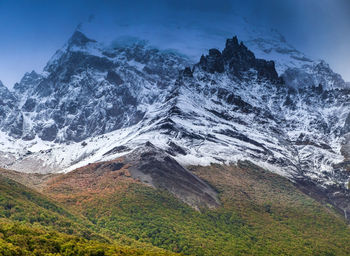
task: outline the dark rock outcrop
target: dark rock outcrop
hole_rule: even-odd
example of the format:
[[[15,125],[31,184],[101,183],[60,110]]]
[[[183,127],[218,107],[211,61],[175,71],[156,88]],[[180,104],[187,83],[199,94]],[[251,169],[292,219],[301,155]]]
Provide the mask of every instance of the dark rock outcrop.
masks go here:
[[[244,75],[244,73],[252,70],[256,70],[258,79],[267,79],[273,82],[281,82],[281,79],[279,78],[275,68],[275,63],[272,61],[268,61],[261,59],[257,59],[253,53],[241,42],[239,44],[237,37],[233,37],[232,39],[227,39],[225,49],[221,52],[216,49],[210,49],[208,55],[201,57],[200,61],[197,65],[202,69],[208,72],[213,73],[222,73],[226,70],[230,73],[240,78]]]
[[[124,157],[125,163],[131,165],[129,170],[132,177],[152,186],[159,189],[163,189],[168,191],[181,200],[199,210],[200,208],[205,207],[214,208],[220,205],[217,196],[217,192],[210,186],[182,166],[175,160],[166,153],[149,142],[148,142],[142,147],[138,148]]]
[[[342,132],[343,134],[350,133],[350,113],[349,113],[346,119]]]
[[[224,71],[224,60],[220,51],[216,49],[210,49],[209,51],[209,55],[205,56],[202,55],[199,64],[202,68],[202,69],[211,73],[216,73],[214,72],[223,73]]]
[[[193,73],[190,67],[186,67],[182,72],[182,74],[186,77],[193,77]]]
[[[76,45],[77,46],[83,46],[90,42],[93,43],[97,42],[96,41],[87,37],[83,33],[78,30],[76,30],[71,37],[68,42],[69,45],[72,46]]]

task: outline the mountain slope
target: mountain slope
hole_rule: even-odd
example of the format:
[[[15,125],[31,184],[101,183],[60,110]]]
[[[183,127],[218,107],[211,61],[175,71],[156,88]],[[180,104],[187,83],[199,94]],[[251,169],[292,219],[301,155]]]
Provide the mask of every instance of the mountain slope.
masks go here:
[[[145,143],[147,144],[122,157],[111,161],[101,162],[87,165],[71,172],[65,175],[57,175],[47,179],[43,184],[50,183],[52,190],[65,195],[65,197],[70,198],[72,193],[77,194],[83,198],[86,193],[98,195],[115,192],[118,188],[119,183],[132,184],[136,182],[138,184],[142,183],[155,189],[166,190],[190,206],[198,210],[202,208],[215,208],[220,206],[217,196],[217,192],[207,184],[192,174],[164,152],[150,143]],[[123,185],[121,189],[125,188]]]
[[[240,162],[235,166],[212,165],[204,167],[193,166],[189,169],[196,175],[213,186],[219,193],[221,206],[214,209],[203,209],[199,212],[178,200],[164,189],[155,189],[132,178],[129,171],[131,167],[126,165],[118,170],[113,170],[112,162],[92,164],[52,179],[47,184],[44,192],[70,209],[80,212],[98,227],[123,234],[129,237],[177,252],[195,255],[348,255],[350,250],[347,242],[350,237],[350,232],[345,221],[330,205],[324,206],[301,192],[287,179],[260,168],[249,162]],[[98,173],[104,178],[97,177]],[[101,165],[105,166],[102,170]]]
[[[80,219],[69,212],[49,199],[42,195],[10,179],[4,177],[0,174],[1,198],[1,218],[6,218],[13,221],[24,221],[32,224],[36,223],[48,226],[57,226],[57,230],[66,233],[82,235],[86,224],[83,219]]]
[[[0,255],[47,255],[50,253],[60,255],[172,255],[172,253],[119,236],[114,233],[114,242],[102,232],[98,231],[91,223],[79,214],[73,214],[56,202],[37,192],[3,176],[4,171],[8,176],[12,171],[1,170],[0,183]],[[12,177],[19,177],[19,173],[12,173]],[[23,181],[27,180],[23,177],[19,178]]]

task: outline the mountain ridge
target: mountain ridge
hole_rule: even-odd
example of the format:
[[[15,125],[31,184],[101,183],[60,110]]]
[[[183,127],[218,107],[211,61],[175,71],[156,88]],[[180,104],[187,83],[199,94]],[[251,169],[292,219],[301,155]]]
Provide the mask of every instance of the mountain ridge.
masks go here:
[[[280,77],[273,62],[257,59],[249,49],[235,37],[227,41],[226,48],[221,52],[213,48],[191,69],[187,59],[173,53],[161,51],[141,44],[106,49],[97,42],[84,36],[81,32],[75,32],[71,39],[48,63],[43,74],[28,73],[16,87],[14,96],[20,104],[12,108],[1,127],[3,133],[1,150],[4,154],[0,157],[5,167],[25,171],[42,170],[46,172],[69,171],[92,162],[112,159],[126,154],[148,141],[173,155],[175,159],[184,165],[219,163],[233,163],[245,159],[296,181],[300,179],[310,181],[331,192],[326,195],[331,196],[336,192],[347,195],[348,177],[344,171],[347,167],[344,156],[348,154],[347,137],[349,91],[342,87],[344,81],[324,63],[312,65],[305,69],[288,69]],[[345,199],[338,203],[344,211],[350,211]]]

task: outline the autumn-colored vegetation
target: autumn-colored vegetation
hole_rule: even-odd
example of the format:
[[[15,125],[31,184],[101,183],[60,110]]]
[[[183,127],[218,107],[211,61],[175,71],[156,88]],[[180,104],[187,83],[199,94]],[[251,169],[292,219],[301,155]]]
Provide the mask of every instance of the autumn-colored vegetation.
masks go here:
[[[126,237],[114,233],[114,236],[119,239],[112,240],[102,231],[98,232],[94,229],[94,225],[79,214],[72,214],[63,207],[39,193],[32,190],[10,179],[0,176],[0,255],[14,255],[18,256],[23,255],[31,255],[35,256],[46,255],[68,255],[72,256],[87,255],[93,255],[97,256],[108,255],[173,255],[171,253],[148,244],[143,244]]]
[[[191,171],[214,187],[219,193],[221,206],[214,210],[203,209],[199,212],[186,205],[165,191],[156,190],[131,178],[127,165],[122,165],[122,158],[115,161],[91,164],[67,174],[49,177],[39,176],[33,177],[22,175],[18,178],[16,173],[6,172],[6,177],[10,177],[38,189],[41,193],[20,184],[11,179],[0,176],[0,255],[171,255],[176,253],[190,255],[350,255],[350,230],[345,220],[329,206],[322,205],[301,192],[290,182],[284,178],[256,166],[248,162],[241,162],[233,166],[214,165],[203,167],[189,167]],[[38,179],[46,181],[38,186]]]
[[[0,255],[9,256],[14,256],[27,255],[33,256],[46,255],[51,256],[55,255],[70,256],[84,256],[88,255],[93,256],[105,256],[138,255],[171,255],[171,253],[157,249],[151,249],[134,248],[130,246],[124,246],[111,243],[104,243],[96,240],[86,239],[80,236],[69,235],[55,231],[48,231],[42,228],[36,226],[32,226],[16,222],[9,222],[6,220],[0,220]]]
[[[55,179],[50,182],[44,191],[54,199],[73,211],[81,214],[94,224],[96,230],[104,231],[111,238],[117,239],[116,234],[122,234],[143,243],[150,243],[155,246],[176,252],[193,255],[350,255],[350,231],[345,221],[331,208],[324,206],[302,193],[290,182],[284,178],[257,167],[247,162],[242,162],[237,166],[214,165],[207,167],[190,167],[191,171],[209,183],[218,190],[222,206],[215,210],[203,209],[199,212],[184,204],[166,192],[154,189],[132,179],[128,174],[126,166],[118,170],[111,171],[106,163],[91,165]]]

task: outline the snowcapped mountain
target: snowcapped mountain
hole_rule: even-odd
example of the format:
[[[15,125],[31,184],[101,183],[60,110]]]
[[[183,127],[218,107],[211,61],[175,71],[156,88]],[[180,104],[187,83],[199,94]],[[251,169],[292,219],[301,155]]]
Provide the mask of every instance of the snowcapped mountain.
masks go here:
[[[88,39],[85,35],[77,31],[63,48],[56,53],[46,66],[42,75],[33,72],[25,75],[21,82],[14,87],[14,93],[21,103],[19,107],[22,111],[23,117],[26,121],[21,134],[15,134],[17,138],[28,140],[34,139],[36,135],[41,139],[45,141],[65,142],[72,141],[78,142],[89,137],[98,135],[118,129],[136,124],[142,119],[148,105],[158,100],[160,89],[166,88],[168,83],[176,77],[178,70],[184,67],[185,60],[170,53],[161,53],[155,49],[148,48],[140,42],[131,48],[121,49],[102,49],[96,41]]]
[[[224,50],[212,49],[195,64],[186,57],[171,51],[159,50],[142,41],[136,41],[131,44],[106,47],[77,30],[63,48],[56,52],[41,74],[27,72],[11,93],[0,83],[0,106],[1,122],[0,161],[5,167],[22,171],[60,172],[69,171],[92,162],[112,159],[124,155],[149,141],[172,156],[180,163],[186,165],[218,163],[224,164],[246,159],[289,178],[293,181],[315,187],[345,213],[350,212],[350,197],[347,189],[350,151],[350,116],[349,112],[350,92],[340,75],[334,73],[325,62],[312,61],[286,43],[283,37],[276,32],[264,40],[260,34],[255,38],[246,38],[244,44],[235,37],[227,40]]]

